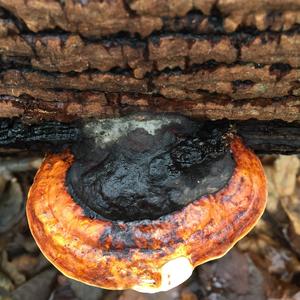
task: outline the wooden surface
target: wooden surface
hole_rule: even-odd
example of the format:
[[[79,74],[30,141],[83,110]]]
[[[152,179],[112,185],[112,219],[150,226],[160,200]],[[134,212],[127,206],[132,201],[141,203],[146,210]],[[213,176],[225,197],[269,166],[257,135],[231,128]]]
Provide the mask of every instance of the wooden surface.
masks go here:
[[[2,67],[0,71],[0,118],[18,117],[30,122],[45,120],[67,121],[91,117],[114,117],[134,111],[178,112],[198,118],[242,120],[253,118],[264,120],[280,119],[287,121],[300,120],[300,25],[300,0],[253,1],[239,0],[148,0],[116,0],[112,1],[72,0],[60,1],[48,0],[0,0],[0,61]]]
[[[79,143],[82,138],[82,122],[60,123],[61,122],[48,121],[37,124],[25,124],[17,120],[10,119],[0,120],[0,150],[7,151],[8,148],[23,149],[27,149],[31,151],[45,152],[50,151],[60,151],[68,147],[74,143]],[[242,137],[246,144],[258,154],[300,154],[300,124],[297,122],[289,123],[281,121],[264,121],[250,120],[248,121],[204,121],[203,126],[215,127],[225,133],[229,128]]]

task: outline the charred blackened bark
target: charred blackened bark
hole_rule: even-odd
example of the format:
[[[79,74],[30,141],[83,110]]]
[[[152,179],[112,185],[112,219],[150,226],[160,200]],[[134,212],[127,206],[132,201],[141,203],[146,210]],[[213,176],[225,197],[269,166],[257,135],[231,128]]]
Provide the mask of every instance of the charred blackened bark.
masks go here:
[[[289,154],[295,154],[300,153],[300,122],[294,122],[290,123],[281,121],[259,121],[255,120],[243,121],[227,121],[223,120],[217,121],[198,121],[198,125],[202,127],[202,132],[209,132],[214,128],[223,132],[230,131],[235,132],[240,135],[249,147],[259,154],[270,154],[274,153]],[[64,123],[56,122],[44,122],[37,124],[26,124],[17,119],[0,119],[0,148],[6,148],[8,147],[20,149],[39,150],[45,151],[49,150],[54,151],[58,151],[82,140],[84,126],[94,121]]]
[[[47,149],[55,150],[69,145],[79,140],[80,134],[80,129],[77,123],[71,124],[72,123],[67,124],[56,122],[44,122],[39,124],[31,125],[25,124],[15,119],[0,119],[0,147],[34,150],[40,150],[47,151]]]

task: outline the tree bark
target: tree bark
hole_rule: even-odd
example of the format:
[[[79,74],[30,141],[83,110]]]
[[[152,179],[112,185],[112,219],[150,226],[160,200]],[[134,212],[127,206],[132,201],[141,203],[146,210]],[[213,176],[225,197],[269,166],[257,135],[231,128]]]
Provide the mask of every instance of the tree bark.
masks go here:
[[[251,1],[241,0],[106,0],[102,1],[90,0],[0,0],[0,60],[2,67],[0,71],[0,118],[16,117],[31,123],[49,120],[66,122],[93,117],[113,117],[137,111],[166,112],[177,112],[196,118],[242,120],[252,119],[269,120],[300,121],[300,17],[300,0],[255,0]]]
[[[59,151],[70,146],[74,143],[82,143],[81,139],[85,137],[82,128],[83,122],[73,122],[68,124],[50,121],[37,124],[25,124],[19,121],[7,119],[0,121],[0,149],[7,147],[40,152],[51,151]],[[281,121],[259,121],[255,120],[243,121],[223,121],[198,121],[203,123],[203,127],[208,126],[212,126],[224,133],[230,130],[241,136],[247,145],[259,154],[300,154],[300,123],[288,123]]]

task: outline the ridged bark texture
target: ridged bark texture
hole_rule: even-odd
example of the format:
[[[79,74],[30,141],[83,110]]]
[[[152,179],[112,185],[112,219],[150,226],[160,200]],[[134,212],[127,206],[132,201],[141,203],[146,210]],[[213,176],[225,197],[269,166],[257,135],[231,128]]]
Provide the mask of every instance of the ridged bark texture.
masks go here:
[[[300,121],[300,0],[133,0],[0,0],[0,106],[0,118],[18,117],[30,122],[45,120],[68,121],[93,117],[113,117],[136,111],[167,112],[178,112],[197,118],[242,120],[246,119]]]

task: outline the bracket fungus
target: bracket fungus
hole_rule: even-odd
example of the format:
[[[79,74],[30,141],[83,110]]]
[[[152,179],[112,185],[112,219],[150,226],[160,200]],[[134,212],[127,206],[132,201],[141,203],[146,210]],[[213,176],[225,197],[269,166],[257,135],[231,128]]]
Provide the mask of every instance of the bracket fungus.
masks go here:
[[[27,204],[27,215],[31,232],[44,255],[62,272],[67,276],[91,285],[109,289],[133,289],[144,292],[155,292],[168,290],[180,284],[190,276],[194,267],[207,261],[221,257],[252,229],[264,211],[267,193],[266,180],[261,163],[254,153],[245,146],[239,137],[223,128],[213,128],[180,116],[168,115],[134,115],[126,118],[94,121],[83,125],[81,142],[62,152],[48,154],[38,172],[29,193]]]

